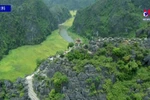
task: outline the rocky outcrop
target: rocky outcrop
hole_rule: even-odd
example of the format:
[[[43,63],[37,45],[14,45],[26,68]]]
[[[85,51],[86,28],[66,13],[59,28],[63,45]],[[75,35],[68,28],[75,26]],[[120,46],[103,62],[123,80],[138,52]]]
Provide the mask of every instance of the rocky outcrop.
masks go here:
[[[78,73],[70,68],[70,66],[73,66],[72,63],[71,63],[65,59],[59,59],[56,63],[47,61],[47,62],[43,63],[45,66],[48,62],[49,63],[45,68],[45,69],[40,70],[39,74],[34,78],[34,89],[35,89],[37,94],[41,94],[39,95],[40,99],[42,99],[47,98],[49,93],[50,93],[51,89],[55,88],[54,87],[54,85],[52,84],[44,84],[48,82],[44,79],[47,78],[52,78],[53,76],[56,72],[60,72],[64,74],[68,77],[68,83],[61,86],[61,93],[65,95],[64,99],[62,100],[78,100],[76,99],[83,100],[106,100],[106,94],[104,93],[99,93],[98,95],[94,96],[90,96],[90,89],[87,88],[92,84],[86,82],[88,81],[86,80],[91,79],[93,81],[95,81],[96,78],[99,78],[100,74],[99,73],[95,68],[93,65],[85,65],[84,67],[84,71],[80,73]],[[104,84],[104,80],[101,77],[101,82],[98,82],[96,83],[97,89],[102,89],[102,85]],[[47,73],[45,77],[41,82],[39,79],[41,77],[43,77],[43,73],[44,74]],[[48,85],[48,87],[46,86]]]
[[[25,79],[19,78],[14,82],[13,82],[6,80],[1,80],[0,83],[0,100],[8,99],[11,100],[30,100],[30,98],[28,96],[28,89],[27,85],[25,81]]]
[[[135,98],[137,93],[142,93],[146,95],[140,96],[143,100],[149,100],[150,96],[149,86],[148,84],[150,81],[148,77],[149,73],[146,74],[139,71],[145,71],[149,69],[150,58],[147,50],[150,48],[149,43],[149,39],[145,38],[146,39],[135,38],[131,39],[125,38],[114,38],[110,37],[108,38],[101,38],[90,40],[89,44],[87,44],[86,48],[82,48],[82,46],[74,47],[68,50],[66,55],[62,57],[55,55],[57,56],[50,57],[46,60],[39,66],[38,70],[31,75],[27,76],[26,79],[18,78],[15,82],[11,82],[7,80],[0,81],[0,99],[21,100],[37,100],[54,99],[58,100],[59,96],[63,100],[107,100],[111,93],[116,91],[129,90],[124,94],[130,98]],[[111,52],[108,50],[119,47],[121,45],[125,46],[130,51],[126,58],[122,57],[120,59],[117,57]],[[67,58],[67,54],[71,53],[75,50],[81,50],[84,55],[87,50],[91,58],[87,58],[80,60],[75,58],[71,61]],[[56,77],[56,73],[59,73],[60,77]],[[98,51],[102,49],[106,51]],[[135,75],[133,79],[133,74]],[[130,48],[127,47],[130,45]],[[122,64],[124,64],[123,66],[122,68]],[[107,54],[104,53],[107,52]],[[145,88],[142,87],[145,86]],[[78,53],[80,52],[75,52]]]
[[[68,82],[64,84],[61,85],[59,93],[63,94],[64,96],[63,100],[107,100],[107,94],[104,87],[107,81],[111,82],[109,83],[111,84],[115,84],[118,80],[118,76],[115,75],[117,74],[112,72],[112,68],[111,71],[108,67],[99,65],[100,66],[96,67],[93,65],[88,63],[83,66],[83,70],[79,72],[78,72],[74,69],[77,65],[66,58],[61,58],[51,57],[41,64],[39,68],[40,69],[39,73],[35,75],[33,83],[34,85],[34,89],[38,95],[40,99],[50,98],[49,93],[54,89],[56,89],[54,84],[52,81],[55,74],[55,73],[59,72],[67,76],[68,80]],[[109,38],[100,38],[91,40],[87,46],[87,48],[91,54],[92,55],[93,55],[101,48],[105,47],[108,43],[112,43],[115,47],[119,47],[120,44],[129,45],[139,45],[144,48],[149,48],[149,39],[145,38],[146,39],[134,38],[132,39],[115,37],[117,38],[107,37]],[[147,79],[137,79],[135,83],[140,84],[142,85],[148,81]],[[137,55],[133,49],[131,52],[131,57],[136,60]],[[131,93],[140,92],[138,91],[139,89],[138,88],[128,87],[131,88]],[[149,60],[147,60],[150,56],[146,56],[143,60],[147,65]],[[149,98],[147,94],[145,97],[142,97],[146,100],[148,98]],[[82,45],[81,47],[75,48],[74,49],[82,49]],[[146,93],[148,92],[143,92]]]

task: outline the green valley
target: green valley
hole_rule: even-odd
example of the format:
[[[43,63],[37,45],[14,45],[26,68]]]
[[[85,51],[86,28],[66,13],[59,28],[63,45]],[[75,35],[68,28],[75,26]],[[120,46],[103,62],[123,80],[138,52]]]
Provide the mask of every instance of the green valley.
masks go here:
[[[0,62],[0,79],[5,79],[14,80],[18,77],[23,77],[34,72],[34,71],[37,66],[37,61],[40,61],[49,57],[50,56],[55,55],[57,51],[63,51],[67,49],[68,44],[59,34],[59,30],[56,30],[52,32],[52,34],[47,37],[47,39],[40,44],[36,45],[28,45],[20,47],[16,49],[10,51],[8,55],[4,56],[4,57]],[[64,21],[64,26],[66,26],[68,28],[72,25],[74,18],[75,17],[72,17],[65,22]],[[80,37],[79,35],[74,34],[69,31],[68,32],[68,33],[73,39],[80,38],[84,41],[85,39]],[[74,15],[76,14],[76,12],[70,11],[71,14]]]
[[[70,13],[72,17],[69,19],[65,21],[67,22],[63,23],[63,26],[67,29],[68,33],[68,35],[70,35],[74,40],[79,39],[80,39],[84,42],[82,43],[88,43],[89,40],[85,37],[80,36],[80,35],[75,33],[75,32],[72,31],[71,27],[73,24],[77,11],[75,10],[71,10]]]
[[[0,0],[0,96],[0,100],[150,100],[150,25],[150,0],[72,0]],[[2,4],[10,4],[12,8],[12,12],[4,12],[6,5],[1,5]]]
[[[64,7],[53,7],[51,8],[46,6],[46,4],[41,0],[28,0],[24,1],[12,0],[13,1],[7,0],[1,0],[0,3],[1,4],[11,4],[12,6],[12,12],[10,13],[0,13],[0,19],[4,19],[2,20],[0,20],[0,49],[1,47],[0,54],[0,59],[4,57],[3,56],[8,54],[9,50],[16,48],[23,45],[32,45],[41,43],[42,41],[46,39],[47,36],[51,34],[51,32],[58,28],[58,24],[62,23],[63,22],[71,16],[68,9]]]
[[[20,47],[16,49],[10,51],[8,55],[3,58],[0,62],[0,79],[5,79],[14,80],[18,77],[23,77],[34,72],[34,71],[37,66],[36,64],[37,60],[40,60],[45,59],[51,55],[57,54],[55,53],[58,51],[59,51],[67,49],[67,45],[68,43],[59,36],[59,34],[58,30],[54,30],[51,35],[47,37],[47,39],[45,41],[38,45],[29,45]]]

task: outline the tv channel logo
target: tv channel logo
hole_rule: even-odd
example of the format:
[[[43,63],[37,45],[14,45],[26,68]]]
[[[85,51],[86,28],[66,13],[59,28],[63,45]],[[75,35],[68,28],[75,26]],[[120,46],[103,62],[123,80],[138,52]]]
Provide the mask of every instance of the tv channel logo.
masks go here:
[[[144,9],[143,14],[144,17],[150,17],[150,9],[146,10],[147,9]]]
[[[11,5],[0,5],[0,12],[11,12]]]

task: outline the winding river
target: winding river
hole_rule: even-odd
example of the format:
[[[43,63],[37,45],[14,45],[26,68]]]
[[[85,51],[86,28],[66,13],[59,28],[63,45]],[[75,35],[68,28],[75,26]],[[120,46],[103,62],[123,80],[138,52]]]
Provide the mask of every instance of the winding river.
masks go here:
[[[68,34],[67,29],[63,24],[59,24],[59,33],[62,38],[68,42],[74,42],[74,41]]]

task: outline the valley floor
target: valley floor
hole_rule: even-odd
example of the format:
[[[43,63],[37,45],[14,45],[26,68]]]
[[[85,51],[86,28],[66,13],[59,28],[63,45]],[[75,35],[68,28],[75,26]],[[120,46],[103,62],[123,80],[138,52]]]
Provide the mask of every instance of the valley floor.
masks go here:
[[[19,77],[24,77],[28,75],[33,73],[35,70],[37,66],[37,62],[39,62],[43,60],[44,59],[48,58],[48,57],[56,54],[58,50],[59,51],[63,51],[67,49],[68,43],[67,41],[63,39],[59,33],[59,31],[58,29],[54,31],[53,30],[52,34],[47,37],[47,39],[40,44],[36,45],[30,45],[22,46],[16,49],[11,50],[8,55],[5,56],[0,62],[0,79],[7,79],[13,81]],[[75,14],[76,16],[76,11],[70,11],[72,17],[65,22],[64,21],[63,25],[66,29],[66,30],[70,28],[71,27],[74,20]],[[86,39],[81,37],[78,35],[73,33],[68,30],[69,31],[67,31],[70,37],[74,40],[78,38],[81,38],[82,41],[87,42],[87,40]]]
[[[57,30],[55,30],[51,35],[47,37],[47,39],[45,41],[38,45],[28,45],[20,47],[16,49],[10,51],[9,54],[4,57],[0,62],[0,79],[5,79],[14,80],[18,77],[23,77],[34,72],[34,71],[37,66],[37,62],[43,60],[41,59],[45,59],[50,56],[55,55],[57,51],[65,50],[67,48],[68,42],[67,42],[59,35],[59,31]]]

